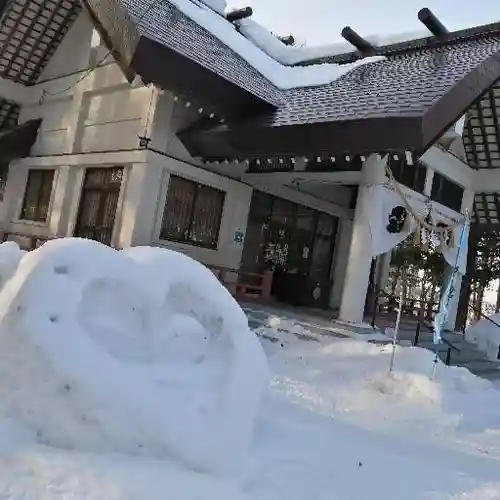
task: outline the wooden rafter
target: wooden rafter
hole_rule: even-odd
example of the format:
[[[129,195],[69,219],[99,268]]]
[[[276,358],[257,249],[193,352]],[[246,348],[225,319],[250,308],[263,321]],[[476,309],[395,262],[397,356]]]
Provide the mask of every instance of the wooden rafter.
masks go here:
[[[17,80],[22,73],[29,61],[29,57],[23,57],[24,60],[20,67],[14,71],[11,71],[21,51],[26,48],[27,42],[32,34],[32,27],[25,30],[21,37],[16,39],[18,42],[17,46],[12,54],[6,69],[4,71],[4,76],[8,78],[13,78]],[[36,8],[32,8],[34,16],[33,19],[36,19],[41,16],[44,8],[44,2],[36,4]],[[16,22],[16,28],[20,25],[22,20],[24,20],[27,9],[31,4],[27,1],[23,7],[22,15],[20,14]],[[13,39],[18,30],[13,28],[6,43],[6,46]],[[36,50],[36,46],[32,50]]]
[[[30,85],[34,84],[46,65],[50,58],[57,49],[65,34],[76,18],[81,6],[79,0],[11,0],[3,16],[3,22],[0,28],[1,37],[0,50],[0,76],[25,85]],[[0,129],[13,125],[17,122],[19,107],[15,104],[0,99]]]
[[[496,211],[496,215],[495,219],[498,221],[500,221],[500,200],[498,194],[499,193],[493,193],[494,205],[495,203]],[[497,224],[496,222],[495,224]]]
[[[32,71],[32,75],[29,83],[33,83],[40,75],[45,65],[47,60],[54,53],[61,42],[69,26],[81,8],[79,3],[73,3],[70,8],[67,8],[63,18],[51,39],[47,47],[45,57],[39,59]],[[61,0],[57,6],[52,12],[48,25],[49,26],[53,23],[56,15],[61,15],[62,7],[65,1],[66,0]]]
[[[492,114],[495,131],[495,135],[497,142],[498,147],[499,145],[499,152],[500,150],[500,126],[498,114],[498,109],[495,102],[495,95],[493,89],[491,89],[489,93],[489,99],[492,111]],[[489,142],[488,144],[488,149],[489,147]],[[500,211],[499,214],[500,216]]]
[[[484,208],[484,217],[486,220],[486,224],[490,226],[491,226],[492,223],[491,220],[488,207],[488,202],[485,193],[481,193],[481,196]]]
[[[479,168],[480,166],[478,153],[474,139],[474,129],[472,124],[471,122],[472,118],[469,114],[466,125],[467,134],[469,139],[471,150],[472,148],[472,154],[474,158],[474,164],[476,168]]]
[[[484,145],[484,152],[486,156],[486,160],[489,168],[492,168],[492,161],[489,149],[487,142],[487,135],[484,120],[484,116],[482,106],[483,99],[477,104],[477,108],[479,123],[479,127]]]

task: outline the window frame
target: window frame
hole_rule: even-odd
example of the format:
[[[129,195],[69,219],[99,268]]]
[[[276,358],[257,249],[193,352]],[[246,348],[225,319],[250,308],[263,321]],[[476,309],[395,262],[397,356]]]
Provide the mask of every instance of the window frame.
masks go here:
[[[8,179],[10,168],[10,163],[8,162],[1,162],[0,160],[0,203],[2,203],[3,202],[5,197]]]
[[[182,244],[210,250],[218,250],[220,242],[220,236],[227,194],[224,190],[191,178],[185,177],[176,173],[171,173],[168,178],[165,194],[162,213],[159,222],[158,240],[162,243],[166,242],[170,242]],[[166,233],[164,224],[172,186],[176,179],[190,186],[194,192],[188,208],[189,214],[185,231],[183,236],[176,237],[175,235]],[[216,212],[217,220],[214,226],[214,234],[211,243],[203,241],[197,241],[192,238],[193,227],[199,222],[199,215],[196,216],[197,201],[198,201],[201,189],[210,192],[220,197],[220,206]]]
[[[418,193],[423,194],[425,189],[425,184],[428,173],[428,166],[422,162],[417,161],[410,165],[404,155],[390,155],[388,164],[393,174],[395,180],[402,185],[409,188]]]
[[[460,214],[464,192],[466,190],[460,185],[438,172],[434,172],[430,198],[434,201]],[[455,190],[455,193],[446,193],[447,188],[450,189]]]
[[[30,168],[27,172],[23,195],[18,216],[18,220],[23,223],[44,225],[48,224],[50,217],[54,187],[56,182],[57,174],[57,169],[53,168]],[[28,191],[32,173],[38,173],[42,175],[42,180],[38,189],[37,196],[37,205],[35,215],[33,218],[27,216],[26,212],[27,208],[26,204],[28,197]],[[48,191],[47,208],[45,215],[43,219],[36,216],[40,208],[40,203],[43,191],[44,181],[43,177],[50,173],[51,175],[51,179],[50,190]]]

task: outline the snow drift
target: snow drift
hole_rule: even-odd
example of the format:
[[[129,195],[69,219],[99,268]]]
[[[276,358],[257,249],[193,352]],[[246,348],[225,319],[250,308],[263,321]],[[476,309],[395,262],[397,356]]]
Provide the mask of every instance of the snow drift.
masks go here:
[[[231,296],[208,269],[184,255],[159,248],[135,248],[117,251],[93,241],[69,238],[48,242],[38,249],[23,256],[11,246],[0,248],[0,275],[10,277],[0,294],[0,392],[0,413],[33,429],[41,443],[58,448],[95,452],[115,452],[156,457],[173,457],[191,468],[210,473],[229,473],[240,464],[251,436],[260,397],[267,380],[266,360],[259,341],[249,329],[246,316]]]
[[[348,416],[350,421],[354,421],[370,427],[393,428],[397,425],[413,434],[420,430],[426,435],[433,433],[448,435],[453,432],[484,432],[488,429],[498,429],[500,420],[500,411],[497,403],[499,394],[490,381],[479,378],[465,368],[459,367],[448,367],[439,362],[434,380],[430,379],[433,368],[434,355],[431,351],[417,347],[397,347],[394,372],[389,373],[392,345],[378,345],[356,340],[333,340],[319,336],[316,342],[299,341],[294,334],[281,335],[280,339],[281,343],[267,344],[266,349],[273,370],[272,387],[315,412],[332,416]],[[269,337],[275,328],[268,328]],[[286,357],[281,353],[284,348],[287,352]]]
[[[466,329],[465,336],[467,341],[477,344],[478,348],[484,352],[491,361],[500,361],[500,328],[487,319],[483,318]],[[490,319],[500,325],[500,313],[491,316]]]

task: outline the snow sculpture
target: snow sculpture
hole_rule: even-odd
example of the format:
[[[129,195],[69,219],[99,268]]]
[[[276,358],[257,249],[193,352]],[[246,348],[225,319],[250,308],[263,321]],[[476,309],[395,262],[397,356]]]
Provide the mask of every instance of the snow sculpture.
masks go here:
[[[0,390],[2,394],[0,408],[10,417],[28,424],[36,430],[41,442],[58,447],[87,451],[128,453],[180,459],[188,467],[207,472],[224,474],[233,472],[243,457],[251,435],[260,397],[267,381],[267,364],[261,345],[249,328],[246,316],[227,291],[207,268],[182,254],[158,248],[139,248],[117,251],[93,241],[68,238],[49,242],[24,257],[15,275],[0,294]]]

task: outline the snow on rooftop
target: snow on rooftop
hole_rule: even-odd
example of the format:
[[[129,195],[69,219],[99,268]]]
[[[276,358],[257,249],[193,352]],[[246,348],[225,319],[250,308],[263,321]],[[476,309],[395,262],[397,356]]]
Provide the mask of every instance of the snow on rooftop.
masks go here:
[[[381,35],[370,35],[363,37],[368,41],[374,45],[380,46],[384,46],[391,45],[434,36],[429,30],[425,28],[426,29],[415,30],[401,33],[397,34]]]
[[[282,64],[291,66],[306,61],[352,52],[356,50],[348,41],[340,41],[335,44],[320,46],[301,47],[285,45],[281,40],[264,27],[251,19],[244,19],[236,23],[239,29],[242,34],[268,55]]]
[[[199,3],[201,3],[207,6],[216,12],[222,15],[223,15],[226,9],[227,5],[226,0],[195,0]]]
[[[237,23],[240,32],[248,39],[272,58],[284,65],[294,65],[303,62],[316,60],[354,52],[357,49],[351,44],[344,40],[339,41],[328,45],[299,47],[295,46],[287,46],[282,42],[272,33],[264,27],[251,19],[243,19]],[[426,29],[397,34],[387,35],[370,35],[365,38],[373,44],[377,46],[385,46],[432,36],[434,35]]]
[[[250,64],[266,78],[280,89],[287,89],[325,85],[334,81],[358,66],[386,59],[380,56],[366,58],[347,65],[327,64],[313,65],[305,67],[293,67],[285,66],[283,62],[269,54],[250,40],[238,33],[235,27],[223,17],[219,15],[201,3],[194,3],[190,0],[168,0],[188,17],[211,33]],[[275,55],[279,52],[278,45],[271,41],[269,36],[264,37],[266,30],[256,24],[249,23],[249,29],[260,33],[261,40],[260,44]],[[276,41],[286,49],[284,44],[274,37]]]

